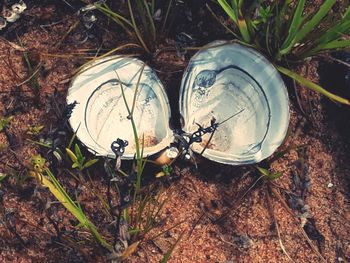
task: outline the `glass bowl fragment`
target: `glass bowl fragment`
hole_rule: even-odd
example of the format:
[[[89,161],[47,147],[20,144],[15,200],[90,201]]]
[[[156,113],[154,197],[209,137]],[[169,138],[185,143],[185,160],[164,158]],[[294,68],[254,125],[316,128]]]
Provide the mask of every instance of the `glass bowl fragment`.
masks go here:
[[[135,92],[136,92],[133,116],[135,122],[140,144],[144,141],[144,156],[155,154],[170,145],[173,140],[173,134],[169,127],[170,111],[168,99],[162,84],[152,69],[139,60],[128,57],[113,56],[96,60],[84,67],[73,80],[68,91],[67,104],[77,102],[69,121],[72,128],[81,142],[94,154],[101,156],[115,157],[111,147],[112,142],[119,138],[129,142],[122,159],[133,159],[135,152],[135,140],[130,118],[122,94],[123,88],[128,107],[132,108]]]
[[[198,153],[202,153],[204,157],[217,162],[234,165],[256,163],[270,156],[282,143],[286,135],[289,122],[289,103],[287,91],[283,81],[274,66],[262,55],[252,49],[237,43],[217,41],[208,45],[192,57],[182,79],[179,105],[184,121],[184,131],[191,133],[198,129],[198,125],[209,126],[212,120],[220,124],[214,135],[206,134],[201,143],[192,143],[192,149]]]
[[[200,143],[195,142],[191,146],[192,150],[211,160],[221,163],[236,165],[256,163],[270,156],[282,144],[287,132],[289,121],[289,103],[287,91],[283,81],[275,68],[263,55],[252,49],[237,43],[217,41],[206,46],[194,55],[184,73],[181,85],[179,106],[184,122],[183,131],[188,134],[196,132],[199,126],[208,127],[214,123],[219,124],[213,133],[206,133]],[[144,157],[158,153],[173,142],[173,131],[169,128],[170,110],[168,99],[162,84],[154,72],[140,60],[128,57],[112,56],[94,61],[81,70],[72,82],[68,92],[67,104],[77,102],[69,121],[78,138],[89,150],[97,155],[115,157],[110,145],[118,138],[129,141],[129,145],[125,150],[122,159],[133,159],[135,152],[135,147],[133,130],[121,92],[123,88],[127,103],[130,108],[135,97],[135,106],[133,114],[140,143],[144,139]]]

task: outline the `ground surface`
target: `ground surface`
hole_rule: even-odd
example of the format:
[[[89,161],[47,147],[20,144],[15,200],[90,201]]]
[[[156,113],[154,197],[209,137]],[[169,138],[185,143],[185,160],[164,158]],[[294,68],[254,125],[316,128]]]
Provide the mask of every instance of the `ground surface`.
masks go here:
[[[254,167],[234,167],[216,164],[198,157],[197,161],[198,169],[191,163],[178,163],[175,168],[177,177],[167,186],[166,193],[169,197],[162,214],[163,224],[149,235],[160,233],[182,221],[183,223],[156,238],[145,241],[128,261],[133,262],[158,262],[175,241],[182,235],[181,241],[176,247],[169,262],[289,262],[288,258],[282,250],[283,246],[294,262],[345,262],[350,260],[350,188],[349,109],[337,105],[310,91],[298,87],[289,89],[291,100],[290,110],[291,116],[289,135],[281,150],[287,150],[284,156],[272,162],[272,168],[276,171],[283,172],[283,176],[271,184],[259,182],[247,193],[247,189],[260,177]],[[0,43],[0,116],[14,116],[6,131],[0,132],[0,172],[10,174],[0,185],[0,262],[106,262],[106,252],[89,239],[86,232],[74,228],[75,220],[60,204],[54,203],[54,199],[47,190],[37,186],[37,182],[26,177],[26,168],[32,155],[39,152],[43,154],[48,150],[29,141],[49,137],[51,127],[57,126],[57,108],[63,109],[70,78],[78,67],[88,60],[86,49],[103,50],[129,43],[127,37],[117,29],[113,31],[99,29],[92,38],[82,42],[81,28],[72,27],[77,21],[69,7],[56,6],[45,2],[41,5],[30,5],[25,16],[6,30]],[[186,54],[182,57],[175,51],[173,39],[170,35],[161,46],[165,50],[152,59],[143,57],[157,72],[168,92],[175,120],[177,116],[178,92],[183,71],[191,54]],[[102,233],[107,235],[108,220],[102,210],[100,200],[94,192],[106,198],[106,178],[101,164],[90,173],[92,179],[83,186],[79,186],[80,200],[88,217],[95,223]],[[193,11],[193,26],[188,28],[198,39],[196,45],[205,44],[216,38],[228,38],[215,26],[206,26],[215,22],[209,18],[204,8]],[[339,91],[343,85],[339,79],[332,81],[342,70],[334,70],[340,65],[314,61],[300,66],[299,71],[316,81],[320,80],[326,84],[336,84]],[[61,166],[52,167],[61,182],[69,191],[75,187],[75,180]],[[41,65],[35,79],[40,87],[40,91],[35,91],[35,83],[28,79],[31,75],[23,56],[24,52],[28,54],[34,67]],[[46,125],[41,134],[31,135],[27,133],[29,125]],[[130,54],[141,54],[141,50],[128,48],[120,52]],[[175,29],[180,32],[186,28],[185,23]],[[66,134],[60,136],[71,136],[67,127]]]

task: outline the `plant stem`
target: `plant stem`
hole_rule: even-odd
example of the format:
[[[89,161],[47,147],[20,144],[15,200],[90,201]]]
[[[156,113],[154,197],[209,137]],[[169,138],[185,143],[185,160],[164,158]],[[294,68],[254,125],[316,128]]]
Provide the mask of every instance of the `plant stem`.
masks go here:
[[[130,0],[128,0],[128,4],[129,12],[131,17],[132,25],[133,23],[133,28],[137,37],[140,42],[140,43],[143,47],[147,53],[151,53],[149,49],[145,43],[139,30],[136,23]]]
[[[343,98],[328,91],[323,88],[315,83],[303,77],[298,74],[283,67],[275,65],[276,68],[282,73],[295,80],[302,85],[303,85],[311,89],[324,95],[330,99],[338,102],[343,104],[350,105],[350,101],[347,99]]]
[[[81,208],[80,205],[78,205],[73,201],[48,168],[43,169],[49,178],[41,173],[35,172],[30,173],[30,175],[38,180],[42,185],[46,186],[59,202],[78,220],[83,227],[87,228],[98,242],[101,245],[111,251],[112,247],[100,234],[97,230],[96,226],[86,217]]]

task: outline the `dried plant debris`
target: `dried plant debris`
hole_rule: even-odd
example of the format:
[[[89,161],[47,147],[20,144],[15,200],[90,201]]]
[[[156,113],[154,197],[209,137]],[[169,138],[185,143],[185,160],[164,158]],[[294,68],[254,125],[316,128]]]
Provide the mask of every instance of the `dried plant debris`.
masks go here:
[[[79,18],[81,27],[80,25],[79,29],[80,33],[76,35],[80,35],[80,42],[83,43],[89,39],[92,39],[98,36],[97,26],[98,18],[96,14],[96,5],[100,5],[104,3],[106,1],[98,1],[94,3],[84,6],[77,11],[77,14]]]
[[[185,56],[187,52],[186,48],[195,46],[196,44],[197,43],[195,38],[189,34],[188,34],[184,32],[181,32],[175,36],[175,45],[177,53],[177,55],[183,59],[184,61],[184,54]]]
[[[298,216],[301,221],[301,225],[310,239],[316,241],[319,249],[321,250],[324,246],[325,238],[318,230],[316,227],[316,224],[310,211],[310,206],[306,204],[307,195],[310,190],[311,184],[311,180],[309,174],[309,167],[307,163],[307,155],[304,149],[299,149],[298,152],[299,159],[295,163],[295,168],[292,174],[293,175],[292,180],[292,185],[291,189],[293,192],[289,195],[288,202],[289,206],[294,210],[298,212]]]
[[[311,217],[305,224],[303,228],[310,239],[316,241],[319,249],[321,250],[323,248],[325,241],[325,237],[320,233],[316,227],[314,218],[313,220]]]
[[[242,234],[244,235],[237,235],[232,237],[233,242],[235,242],[238,246],[239,248],[243,249],[247,249],[251,248],[254,244],[253,240],[246,234]]]
[[[229,244],[237,248],[241,251],[244,251],[254,247],[254,241],[245,233],[241,234],[235,234],[229,238],[226,237],[226,238],[222,235],[220,235],[220,239],[225,243]]]
[[[292,174],[293,175],[292,179],[293,181],[292,188],[293,194],[289,195],[288,204],[292,209],[300,212],[300,218],[310,218],[311,216],[309,210],[309,206],[305,204],[307,195],[308,191],[309,192],[311,184],[311,180],[309,174],[309,168],[307,162],[306,155],[302,149],[299,152],[299,159],[295,163],[295,168]]]

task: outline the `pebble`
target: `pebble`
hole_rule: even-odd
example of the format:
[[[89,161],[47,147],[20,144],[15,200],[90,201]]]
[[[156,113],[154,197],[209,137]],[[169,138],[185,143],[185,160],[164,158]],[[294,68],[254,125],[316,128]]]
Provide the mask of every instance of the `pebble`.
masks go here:
[[[331,183],[328,183],[327,187],[330,188],[331,188],[335,185],[334,184],[330,182]]]

